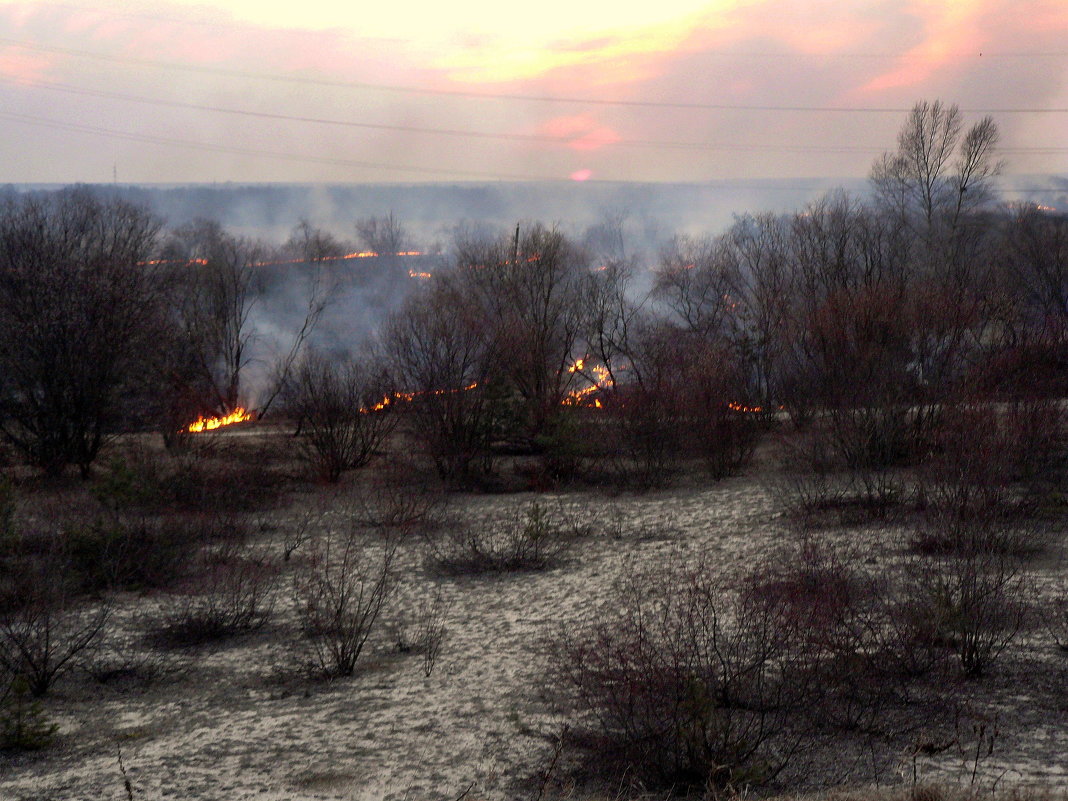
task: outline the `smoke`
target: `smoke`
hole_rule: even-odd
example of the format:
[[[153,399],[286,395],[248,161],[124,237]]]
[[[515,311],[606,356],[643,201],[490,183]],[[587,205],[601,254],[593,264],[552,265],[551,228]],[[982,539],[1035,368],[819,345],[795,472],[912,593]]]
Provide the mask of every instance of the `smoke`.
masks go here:
[[[791,212],[836,187],[864,195],[867,182],[829,179],[784,179],[692,184],[524,183],[389,185],[278,185],[94,186],[94,190],[149,207],[174,230],[201,217],[217,221],[230,233],[264,242],[269,250],[278,252],[302,219],[357,250],[356,220],[391,214],[404,228],[410,246],[426,255],[349,259],[317,263],[287,262],[259,268],[261,289],[248,318],[254,337],[242,378],[243,400],[254,409],[270,388],[276,364],[290,352],[308,314],[310,300],[321,295],[328,301],[307,344],[339,359],[355,354],[382,326],[422,279],[411,275],[437,272],[449,265],[450,248],[458,230],[496,236],[514,230],[517,221],[539,221],[555,226],[587,248],[594,262],[627,261],[636,267],[636,287],[648,287],[649,272],[662,248],[677,234],[706,236],[725,230],[740,213]],[[1029,200],[1058,208],[1068,208],[1068,179],[1048,176],[1023,176],[1004,181],[1004,200]],[[56,187],[0,187],[0,198],[21,191]]]

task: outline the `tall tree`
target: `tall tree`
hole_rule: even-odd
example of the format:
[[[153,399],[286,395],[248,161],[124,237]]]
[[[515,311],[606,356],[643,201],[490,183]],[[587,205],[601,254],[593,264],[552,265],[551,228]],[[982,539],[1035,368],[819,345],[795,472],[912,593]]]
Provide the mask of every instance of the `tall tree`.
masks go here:
[[[33,462],[52,475],[75,463],[85,476],[107,437],[121,427],[139,382],[144,381],[162,317],[162,294],[157,267],[150,263],[161,223],[146,210],[116,199],[104,199],[81,187],[55,193],[16,196],[0,206],[0,433]]]

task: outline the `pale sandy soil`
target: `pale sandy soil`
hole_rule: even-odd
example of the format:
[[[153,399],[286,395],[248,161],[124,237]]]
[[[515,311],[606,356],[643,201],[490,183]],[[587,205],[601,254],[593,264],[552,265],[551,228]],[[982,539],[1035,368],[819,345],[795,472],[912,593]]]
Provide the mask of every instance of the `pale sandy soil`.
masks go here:
[[[427,570],[417,541],[402,547],[398,602],[352,678],[309,681],[299,671],[301,637],[292,601],[291,572],[300,566],[300,550],[281,576],[275,613],[265,629],[176,659],[186,667],[146,688],[98,685],[86,677],[67,679],[45,703],[46,712],[62,725],[56,745],[42,753],[0,757],[0,800],[25,801],[127,798],[117,757],[119,747],[137,799],[180,799],[192,801],[455,798],[471,787],[468,799],[532,798],[530,777],[544,766],[551,738],[564,722],[545,700],[543,642],[558,626],[592,616],[618,577],[637,566],[710,557],[730,582],[765,555],[790,544],[795,536],[760,479],[743,476],[714,484],[615,497],[596,492],[536,495],[548,509],[594,523],[595,533],[576,543],[563,563],[547,572],[479,577],[440,577]],[[982,762],[979,780],[1046,784],[1068,789],[1068,655],[1057,652],[1037,630],[1020,640],[992,677],[966,689],[977,707],[998,715],[999,737],[993,754]],[[450,602],[447,640],[431,677],[424,676],[421,656],[396,649],[419,601],[437,588]],[[524,495],[454,497],[450,513],[455,519],[503,514],[536,498]],[[970,780],[970,768],[964,755],[952,752],[914,761],[921,779]],[[157,598],[127,595],[116,618],[135,637],[145,630]],[[272,512],[265,540],[280,548],[282,532],[310,502],[307,490]],[[894,558],[895,540],[888,532],[847,532],[832,536],[863,540],[872,565]],[[881,757],[880,781],[891,784],[913,770],[913,761],[901,753]],[[341,530],[348,526],[345,493],[330,501],[320,527]],[[865,782],[865,757],[845,748],[836,757],[850,760],[855,777]],[[1038,566],[1045,581],[1061,564],[1053,556]],[[817,782],[821,761],[815,760],[810,778]],[[558,781],[550,789],[565,793],[566,782]]]

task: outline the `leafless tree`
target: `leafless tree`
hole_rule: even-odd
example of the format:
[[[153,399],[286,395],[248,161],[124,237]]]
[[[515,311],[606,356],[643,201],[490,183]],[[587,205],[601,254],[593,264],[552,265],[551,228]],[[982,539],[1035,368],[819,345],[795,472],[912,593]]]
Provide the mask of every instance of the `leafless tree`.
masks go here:
[[[578,357],[587,320],[583,299],[589,272],[585,254],[560,231],[535,224],[517,228],[516,237],[473,238],[457,243],[457,264],[485,319],[505,357],[499,366],[510,387],[523,398],[529,435],[534,438],[546,430],[577,380],[570,368]]]
[[[725,258],[723,241],[713,239],[695,239],[679,236],[661,254],[656,276],[655,293],[674,313],[685,328],[711,340],[726,336],[733,302],[732,293],[739,282],[730,259]]]
[[[731,293],[731,341],[740,359],[752,372],[753,395],[760,406],[770,407],[781,402],[782,390],[783,357],[787,348],[794,291],[793,284],[795,277],[789,244],[789,219],[782,216],[765,214],[753,217],[746,216],[737,220],[723,237],[725,246],[724,258],[733,263],[727,272],[735,278]]]
[[[397,416],[393,408],[390,382],[384,372],[362,362],[333,363],[317,352],[307,356],[294,375],[284,403],[289,415],[300,421],[300,434],[297,440],[303,457],[317,469],[321,477],[332,483],[338,481],[343,472],[358,468],[367,463],[396,425]]]
[[[283,252],[301,260],[312,263],[338,258],[346,254],[346,245],[328,232],[313,226],[308,219],[302,218],[283,247]]]
[[[175,301],[184,335],[184,346],[191,355],[199,383],[210,388],[211,396],[202,400],[210,410],[227,413],[240,406],[241,376],[250,359],[250,347],[256,335],[249,320],[258,295],[256,264],[261,258],[262,248],[254,242],[232,236],[213,221],[200,220],[176,232],[171,250],[184,256],[186,263],[180,266]]]
[[[493,434],[495,413],[492,387],[498,383],[501,347],[496,329],[490,325],[472,297],[463,276],[457,273],[441,273],[412,297],[401,311],[392,317],[384,334],[384,347],[397,380],[395,402],[402,407],[410,432],[423,447],[444,480],[462,483],[468,479],[474,462],[485,457]]]
[[[366,248],[381,256],[395,256],[410,249],[410,238],[402,223],[395,217],[392,210],[386,216],[374,216],[358,219],[355,225],[357,235],[361,244]]]
[[[103,199],[80,187],[55,193],[17,196],[0,207],[0,429],[5,439],[49,473],[58,473],[69,463],[77,464],[85,476],[107,437],[123,425],[124,415],[135,417],[138,381],[146,382],[150,353],[162,323],[162,299],[156,267],[149,263],[161,224],[146,210],[118,200]]]
[[[965,131],[961,112],[955,104],[947,106],[940,101],[920,101],[915,104],[899,134],[897,152],[883,154],[873,165],[870,177],[880,200],[904,219],[917,220],[922,234],[927,235],[941,222],[954,229],[964,215],[977,209],[992,198],[992,182],[1004,165],[993,156],[1000,134],[996,123],[989,115]]]

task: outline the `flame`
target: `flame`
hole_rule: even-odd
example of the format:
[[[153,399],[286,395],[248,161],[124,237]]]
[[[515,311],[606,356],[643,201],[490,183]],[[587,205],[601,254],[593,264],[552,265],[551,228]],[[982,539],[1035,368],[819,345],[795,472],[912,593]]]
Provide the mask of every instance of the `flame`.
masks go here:
[[[749,406],[736,402],[728,402],[727,406],[730,410],[742,413],[755,414],[764,413],[764,407],[760,406]]]
[[[412,402],[417,396],[428,394],[438,396],[446,394],[469,391],[474,389],[479,386],[478,382],[474,382],[464,387],[453,389],[440,389],[427,393],[401,392],[397,391],[385,396],[378,402],[369,407],[362,407],[359,411],[365,414],[383,410],[397,402]]]
[[[157,259],[138,262],[137,266],[181,265],[186,266],[207,266],[208,260],[204,258],[172,260],[164,259]],[[374,251],[360,251],[345,254],[341,256],[327,256],[316,260],[320,262],[338,262],[359,259],[375,258],[382,254]],[[260,261],[253,263],[252,267],[262,267],[304,264],[303,260]],[[414,250],[409,251],[400,251],[392,255],[400,257],[417,257],[426,255],[425,252]]]
[[[186,430],[190,433],[199,433],[205,431],[214,430],[218,428],[252,420],[254,415],[242,407],[237,407],[228,416],[207,418],[200,416],[196,421],[189,424]]]
[[[592,396],[600,391],[610,388],[614,385],[610,371],[603,365],[598,364],[588,368],[586,364],[586,358],[582,357],[576,360],[567,368],[568,372],[573,374],[577,373],[591,383],[587,386],[571,390],[562,401],[562,405],[573,406],[584,406],[592,408],[603,408],[600,399]]]

